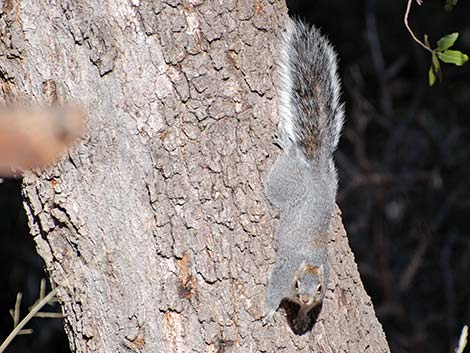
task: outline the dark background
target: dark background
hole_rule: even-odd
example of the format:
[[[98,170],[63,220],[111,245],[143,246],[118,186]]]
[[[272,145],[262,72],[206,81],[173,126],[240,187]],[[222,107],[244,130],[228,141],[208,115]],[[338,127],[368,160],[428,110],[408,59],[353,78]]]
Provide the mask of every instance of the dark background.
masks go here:
[[[343,218],[365,287],[371,297],[392,351],[398,353],[453,352],[462,326],[470,323],[470,221],[470,122],[470,63],[462,67],[446,64],[442,65],[444,82],[430,88],[427,81],[431,55],[412,40],[403,23],[406,1],[288,1],[290,12],[315,24],[328,36],[337,49],[343,86],[347,122],[336,158],[340,179],[338,199]],[[433,45],[443,35],[454,32],[461,33],[455,48],[470,54],[470,1],[460,0],[452,12],[446,13],[443,8],[444,1],[424,0],[422,7],[413,2],[409,23],[420,39],[427,32]]]
[[[36,252],[33,238],[29,234],[29,230],[26,215],[22,205],[20,181],[13,179],[4,179],[0,184],[0,308],[0,344],[13,329],[13,321],[8,312],[15,306],[17,292],[22,292],[21,319],[28,313],[30,307],[38,300],[41,279],[47,277],[44,268],[44,263]],[[63,327],[63,319],[53,319],[35,318],[25,327],[34,329],[33,334],[17,336],[4,353],[62,353],[70,352],[68,342]],[[55,303],[54,307],[46,306],[43,311],[53,311],[60,312],[60,308]]]
[[[338,202],[343,213],[343,218],[365,287],[371,297],[393,353],[452,352],[464,323],[470,324],[470,224],[466,219],[470,214],[470,64],[460,68],[443,64],[444,82],[430,89],[427,82],[431,55],[412,41],[403,24],[405,1],[306,1],[290,0],[288,4],[291,12],[320,27],[334,44],[339,55],[347,122],[336,158],[340,176]],[[13,307],[17,291],[23,291],[22,317],[38,297],[40,279],[45,277],[42,260],[36,255],[33,241],[29,235],[26,218],[22,206],[19,180],[5,179],[0,185],[0,342],[10,332],[12,323],[7,311]],[[455,48],[470,54],[470,1],[460,0],[453,12],[445,13],[442,1],[426,0],[420,8],[414,2],[409,23],[420,38],[426,32],[433,44],[444,34],[460,32]],[[34,319],[30,325],[35,331],[34,335],[17,337],[6,352],[68,352],[68,345],[60,319]]]

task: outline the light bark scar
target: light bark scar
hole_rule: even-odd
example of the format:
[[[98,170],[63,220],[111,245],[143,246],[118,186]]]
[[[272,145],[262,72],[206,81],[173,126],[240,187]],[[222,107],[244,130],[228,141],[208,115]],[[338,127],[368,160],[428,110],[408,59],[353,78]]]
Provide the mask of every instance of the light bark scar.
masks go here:
[[[6,13],[8,13],[13,10],[14,6],[14,1],[12,0],[6,0],[3,5],[3,11]]]
[[[260,16],[263,14],[263,2],[261,1],[257,1],[256,6],[256,13],[259,17]]]
[[[196,294],[196,281],[194,277],[190,273],[190,259],[189,255],[187,251],[184,251],[182,259],[178,260],[177,264],[179,268],[179,273],[178,294],[180,298],[189,298]]]
[[[175,332],[174,321],[172,317],[172,313],[171,312],[167,312],[165,313],[166,331],[169,336],[173,350],[175,353],[177,351],[176,338]]]
[[[139,334],[138,336],[131,341],[133,348],[140,349],[142,349],[145,345],[145,338]]]
[[[187,34],[192,35],[193,35],[199,30],[200,24],[199,26],[199,21],[197,16],[191,9],[187,9],[184,14],[185,14],[185,18],[188,25],[187,30]]]

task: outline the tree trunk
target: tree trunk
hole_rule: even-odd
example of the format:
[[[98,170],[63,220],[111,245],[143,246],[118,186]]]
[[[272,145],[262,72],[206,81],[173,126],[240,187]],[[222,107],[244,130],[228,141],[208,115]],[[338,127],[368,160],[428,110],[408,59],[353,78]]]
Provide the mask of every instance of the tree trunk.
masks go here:
[[[272,0],[207,1],[199,0],[109,0],[25,1],[6,0],[0,18],[0,77],[4,100],[16,95],[38,101],[77,101],[88,111],[87,133],[59,164],[42,172],[25,174],[23,191],[32,234],[52,280],[58,285],[70,345],[75,352],[288,352],[389,352],[388,346],[370,300],[363,288],[338,211],[332,220],[329,256],[332,272],[324,305],[313,329],[300,337],[288,327],[283,310],[277,311],[271,324],[262,327],[261,317],[264,310],[266,281],[275,256],[273,233],[276,216],[263,195],[263,181],[278,153],[272,142],[278,118],[276,92],[274,88],[278,38],[287,15],[284,2]]]

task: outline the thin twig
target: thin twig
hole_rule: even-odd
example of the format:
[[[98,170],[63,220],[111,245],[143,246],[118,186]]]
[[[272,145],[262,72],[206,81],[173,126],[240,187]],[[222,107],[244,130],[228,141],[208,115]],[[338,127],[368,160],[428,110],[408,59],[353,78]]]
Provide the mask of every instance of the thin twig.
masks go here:
[[[468,326],[466,325],[463,326],[459,340],[458,346],[455,351],[457,353],[463,353],[467,343],[468,331]]]
[[[42,278],[40,284],[40,289],[39,300],[43,299],[45,297],[46,293],[46,282],[45,278]]]
[[[0,349],[0,353],[4,352],[4,351],[14,338],[29,321],[34,317],[36,313],[54,297],[57,291],[58,287],[56,287],[33,307],[31,310],[12,331],[2,344],[1,343]]]
[[[28,335],[33,333],[33,329],[23,329],[22,331],[21,329],[18,333],[18,335]]]
[[[42,318],[64,318],[64,316],[62,313],[56,312],[38,312],[35,316],[35,317]]]
[[[432,53],[433,51],[432,49],[427,46],[421,41],[418,39],[410,27],[408,21],[408,19],[411,7],[411,2],[412,4],[413,0],[408,0],[408,2],[406,10],[404,17],[404,22],[407,29],[411,35],[414,40],[424,48]],[[422,1],[420,0],[416,0],[419,6],[420,5],[422,4]]]
[[[13,318],[14,323],[13,326],[15,327],[18,325],[20,316],[20,308],[22,297],[22,293],[20,292],[18,292],[15,304]]]

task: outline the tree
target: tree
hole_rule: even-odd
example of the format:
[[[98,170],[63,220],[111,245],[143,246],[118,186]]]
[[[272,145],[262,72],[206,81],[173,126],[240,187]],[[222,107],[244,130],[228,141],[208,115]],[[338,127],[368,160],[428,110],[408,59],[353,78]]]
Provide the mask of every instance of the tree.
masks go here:
[[[263,195],[263,181],[278,152],[271,143],[277,119],[274,62],[278,54],[277,41],[287,12],[283,1],[226,1],[218,3],[196,0],[138,1],[80,0],[59,2],[4,2],[2,18],[6,25],[0,60],[0,73],[5,101],[19,96],[42,102],[78,101],[88,112],[87,133],[59,164],[44,171],[25,174],[23,190],[31,231],[52,280],[57,284],[71,346],[75,352],[265,351],[384,352],[390,351],[369,299],[363,287],[337,211],[331,224],[330,258],[332,273],[327,297],[313,329],[301,337],[292,332],[282,314],[276,314],[272,325],[262,326],[266,280],[275,256],[273,233],[276,217]]]

